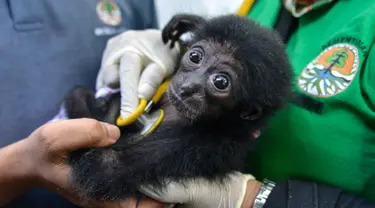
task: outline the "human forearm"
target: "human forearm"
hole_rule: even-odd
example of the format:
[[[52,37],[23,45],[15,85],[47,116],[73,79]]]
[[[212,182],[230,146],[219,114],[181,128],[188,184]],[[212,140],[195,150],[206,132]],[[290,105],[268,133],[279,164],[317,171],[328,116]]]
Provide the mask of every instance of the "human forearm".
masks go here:
[[[29,171],[33,164],[28,163],[27,158],[30,158],[31,156],[27,156],[27,152],[25,146],[25,139],[18,142],[5,147],[0,150],[0,206],[1,206],[9,202],[16,197],[24,192],[30,187],[32,186],[32,181],[31,176]]]
[[[254,204],[254,202],[262,184],[262,183],[256,180],[249,180],[247,183],[247,187],[245,195],[242,203],[241,208],[252,208]]]

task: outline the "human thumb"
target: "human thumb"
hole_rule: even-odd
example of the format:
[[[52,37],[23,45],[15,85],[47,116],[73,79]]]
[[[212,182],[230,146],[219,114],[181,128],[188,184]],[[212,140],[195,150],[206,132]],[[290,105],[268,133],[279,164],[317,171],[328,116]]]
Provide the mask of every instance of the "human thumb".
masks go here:
[[[68,151],[73,151],[84,148],[95,147],[102,147],[110,145],[115,143],[118,139],[120,135],[120,131],[116,126],[112,125],[92,119],[82,118],[84,119],[72,119],[54,122],[47,124],[43,127],[41,129],[39,134],[43,137],[50,138],[55,138],[51,143],[51,148]]]

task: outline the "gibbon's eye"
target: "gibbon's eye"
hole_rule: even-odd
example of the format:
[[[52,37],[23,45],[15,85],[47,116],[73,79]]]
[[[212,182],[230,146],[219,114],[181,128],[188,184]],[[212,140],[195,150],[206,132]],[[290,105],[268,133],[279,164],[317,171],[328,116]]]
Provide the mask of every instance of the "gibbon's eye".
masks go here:
[[[196,64],[198,64],[202,61],[203,57],[203,55],[200,51],[196,50],[195,50],[191,52],[190,51],[189,57],[190,61]]]
[[[212,80],[215,87],[220,90],[225,90],[229,85],[229,78],[228,80],[227,76],[223,75],[219,74],[221,75],[217,75],[213,77],[213,80]]]

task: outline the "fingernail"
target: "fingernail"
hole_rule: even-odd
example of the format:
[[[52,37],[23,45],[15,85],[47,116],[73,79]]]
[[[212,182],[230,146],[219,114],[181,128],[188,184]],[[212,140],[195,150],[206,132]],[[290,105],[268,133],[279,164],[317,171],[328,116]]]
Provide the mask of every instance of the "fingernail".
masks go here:
[[[109,137],[115,141],[117,141],[118,140],[120,136],[120,132],[119,128],[113,125],[106,123],[105,122],[106,129],[107,127],[108,135]]]

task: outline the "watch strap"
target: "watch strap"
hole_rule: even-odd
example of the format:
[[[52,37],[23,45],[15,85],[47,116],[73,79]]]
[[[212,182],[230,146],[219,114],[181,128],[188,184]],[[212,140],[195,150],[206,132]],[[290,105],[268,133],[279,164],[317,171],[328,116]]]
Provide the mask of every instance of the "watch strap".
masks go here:
[[[257,196],[254,202],[254,204],[253,208],[263,208],[263,207],[265,204],[268,197],[275,186],[275,183],[267,179],[264,179],[263,183],[261,186]]]

